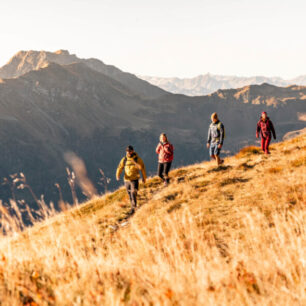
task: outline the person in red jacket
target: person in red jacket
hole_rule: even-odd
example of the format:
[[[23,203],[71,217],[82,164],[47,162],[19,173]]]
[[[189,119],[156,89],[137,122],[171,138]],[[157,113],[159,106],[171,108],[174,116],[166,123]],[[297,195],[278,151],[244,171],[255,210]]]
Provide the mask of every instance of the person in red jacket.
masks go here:
[[[168,140],[166,134],[162,133],[160,136],[160,141],[158,145],[157,144],[156,152],[158,155],[158,169],[157,173],[160,178],[164,181],[164,185],[166,186],[169,184],[170,180],[168,174],[170,170],[174,155],[174,148],[172,144],[168,142]]]
[[[276,139],[276,135],[274,127],[272,122],[268,117],[266,112],[262,112],[261,117],[257,124],[256,133],[256,138],[258,138],[260,132],[261,140],[261,147],[265,154],[270,154],[269,150],[269,146],[271,139],[271,134],[273,134],[274,139]]]

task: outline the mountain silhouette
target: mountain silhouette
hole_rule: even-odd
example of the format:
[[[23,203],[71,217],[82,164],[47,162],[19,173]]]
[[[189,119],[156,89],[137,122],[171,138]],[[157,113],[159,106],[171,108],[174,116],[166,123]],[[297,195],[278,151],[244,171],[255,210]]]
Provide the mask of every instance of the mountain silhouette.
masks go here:
[[[138,94],[146,97],[155,98],[162,96],[165,92],[165,91],[138,78],[133,74],[124,72],[114,66],[105,64],[101,61],[93,58],[89,59],[81,59],[65,50],[59,50],[53,53],[45,51],[34,51],[21,51],[12,57],[9,62],[0,69],[0,78],[15,78],[33,70],[38,70],[47,66],[51,63],[55,63],[61,65],[67,65],[75,63],[83,63],[92,69],[102,73],[120,82]]]

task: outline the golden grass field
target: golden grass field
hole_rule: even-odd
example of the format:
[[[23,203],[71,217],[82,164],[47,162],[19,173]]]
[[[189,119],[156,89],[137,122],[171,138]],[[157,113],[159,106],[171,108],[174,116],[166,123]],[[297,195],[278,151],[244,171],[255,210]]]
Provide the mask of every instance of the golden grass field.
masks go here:
[[[225,165],[218,168],[211,162],[204,162],[169,172],[173,182],[165,189],[158,178],[150,178],[145,185],[140,185],[139,208],[126,226],[118,226],[130,207],[126,193],[123,188],[58,214],[50,212],[51,217],[21,232],[7,215],[4,208],[1,209],[1,219],[12,232],[0,239],[0,305],[194,305],[306,305],[306,170],[306,134],[271,146],[271,156],[264,156],[257,147],[245,148],[235,156],[225,159]]]

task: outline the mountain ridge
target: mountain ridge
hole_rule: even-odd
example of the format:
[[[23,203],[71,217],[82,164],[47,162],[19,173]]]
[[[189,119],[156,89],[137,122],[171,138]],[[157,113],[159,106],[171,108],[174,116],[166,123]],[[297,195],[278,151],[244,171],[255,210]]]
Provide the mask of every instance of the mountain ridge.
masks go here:
[[[223,99],[228,101],[235,100],[245,103],[259,104],[274,105],[285,103],[292,101],[295,99],[306,100],[306,86],[293,85],[289,85],[286,87],[280,87],[267,83],[262,84],[258,85],[257,84],[244,86],[245,87],[234,89],[228,89],[222,90],[220,89],[213,93],[208,95],[208,96],[212,97],[217,96]]]
[[[66,50],[59,50],[54,52],[42,51],[35,51],[31,50],[29,51],[20,51],[10,59],[7,64],[0,68],[0,78],[5,79],[16,78],[32,70],[38,70],[45,67],[50,63],[55,63],[61,65],[67,65],[75,63],[83,63],[92,69],[104,74],[120,82],[140,95],[152,98],[157,98],[167,93],[161,89],[150,84],[149,83],[138,78],[134,75],[130,73],[124,72],[112,65],[106,65],[100,60],[92,58],[88,59],[80,59],[75,54],[71,54]]]
[[[302,75],[292,79],[286,80],[279,77],[266,77],[262,76],[246,77],[231,76],[215,75],[209,73],[197,76],[193,78],[167,78],[146,76],[138,75],[138,77],[151,83],[171,93],[184,94],[190,96],[198,96],[210,94],[220,89],[225,89],[240,88],[249,85],[258,85],[264,83],[269,83],[269,84],[283,87],[291,85],[306,85],[306,75]]]

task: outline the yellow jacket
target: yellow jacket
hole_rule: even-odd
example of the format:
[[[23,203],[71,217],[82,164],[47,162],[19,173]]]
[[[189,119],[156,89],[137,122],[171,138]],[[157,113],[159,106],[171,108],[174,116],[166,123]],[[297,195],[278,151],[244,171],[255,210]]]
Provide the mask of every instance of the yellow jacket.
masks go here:
[[[142,159],[138,156],[136,152],[135,151],[131,157],[126,156],[122,158],[118,166],[116,173],[116,177],[119,178],[123,170],[124,170],[124,181],[129,181],[136,180],[140,179],[140,171],[142,174],[142,176],[145,181],[146,177],[146,172],[144,163]]]

